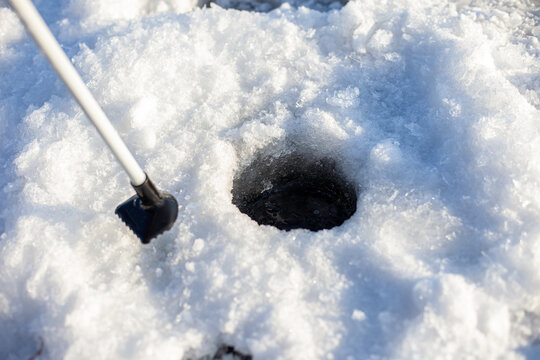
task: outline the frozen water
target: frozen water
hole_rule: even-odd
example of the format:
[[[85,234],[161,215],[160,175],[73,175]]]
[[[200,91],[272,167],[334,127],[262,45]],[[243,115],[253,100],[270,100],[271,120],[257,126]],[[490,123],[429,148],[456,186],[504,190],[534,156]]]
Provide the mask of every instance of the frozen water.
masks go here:
[[[144,247],[113,214],[114,207],[132,194],[128,181],[74,101],[39,54],[5,2],[0,2],[0,359],[28,359],[40,351],[42,359],[183,359],[213,355],[224,343],[257,359],[408,359],[412,358],[535,359],[540,355],[540,162],[540,35],[538,3],[531,1],[356,0],[322,11],[287,3],[265,14],[255,1],[253,12],[224,9],[215,4],[203,9],[197,1],[144,1],[60,0],[35,2],[124,139],[156,183],[177,197],[181,208],[175,228]],[[255,223],[232,204],[233,177],[272,143],[276,156],[290,152],[289,143],[317,156],[335,159],[355,186],[361,187],[355,214],[341,226],[315,233],[305,230],[282,231]]]

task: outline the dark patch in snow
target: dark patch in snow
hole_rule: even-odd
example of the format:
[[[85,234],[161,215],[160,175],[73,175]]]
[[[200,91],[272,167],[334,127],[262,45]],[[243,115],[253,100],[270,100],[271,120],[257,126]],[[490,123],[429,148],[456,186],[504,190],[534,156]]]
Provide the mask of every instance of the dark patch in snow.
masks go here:
[[[339,9],[345,5],[349,0],[213,0],[205,2],[205,6],[211,3],[214,3],[226,9],[233,9],[258,12],[269,12],[281,6],[286,3],[295,8],[301,7],[305,7],[322,12],[326,12],[335,9]]]
[[[214,355],[206,355],[199,358],[196,360],[252,360],[252,355],[242,353],[236,350],[232,345],[222,344],[217,350]],[[191,360],[191,358],[186,359]]]
[[[251,360],[252,356],[251,355],[242,353],[238,351],[232,346],[223,344],[217,351],[214,355],[212,359],[215,360],[225,359],[236,360]]]
[[[290,153],[277,157],[271,157],[259,156],[236,176],[233,182],[233,202],[241,211],[249,216],[260,225],[271,225],[283,230],[302,228],[317,231],[324,229],[329,229],[340,225],[354,214],[356,210],[357,195],[353,186],[347,181],[334,160],[330,158],[314,158],[298,153]]]

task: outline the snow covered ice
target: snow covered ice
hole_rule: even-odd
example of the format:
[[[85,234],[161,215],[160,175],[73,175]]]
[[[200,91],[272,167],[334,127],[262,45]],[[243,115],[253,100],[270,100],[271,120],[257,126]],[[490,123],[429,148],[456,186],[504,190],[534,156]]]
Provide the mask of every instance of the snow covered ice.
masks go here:
[[[31,41],[5,1],[0,8],[0,359],[195,359],[213,356],[223,343],[255,359],[534,359],[540,358],[540,50],[539,5],[533,1],[352,0],[345,5],[322,0],[306,2],[220,1],[204,9],[194,0],[107,1],[103,0],[42,0],[35,3],[110,119],[155,182],[178,198],[181,212],[173,229],[144,247],[114,214],[114,207],[133,194],[126,177],[87,119]],[[341,226],[317,232],[260,226],[232,204],[232,180],[264,149],[274,149],[276,155],[289,153],[291,144],[310,154],[334,158],[358,189],[357,212]]]

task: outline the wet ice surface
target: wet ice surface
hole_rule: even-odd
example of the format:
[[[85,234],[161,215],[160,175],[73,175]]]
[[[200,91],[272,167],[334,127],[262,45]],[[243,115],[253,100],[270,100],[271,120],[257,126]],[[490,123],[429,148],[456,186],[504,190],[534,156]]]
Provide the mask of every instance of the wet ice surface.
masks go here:
[[[463,1],[447,4],[436,1],[351,1],[345,7],[325,12],[285,5],[267,13],[210,8],[190,10],[198,4],[181,1],[142,1],[68,0],[36,2],[111,120],[156,183],[176,196],[181,206],[176,227],[145,247],[113,215],[114,207],[131,195],[128,181],[87,120],[24,33],[10,9],[0,7],[0,189],[0,358],[28,359],[40,350],[42,359],[175,359],[211,356],[224,344],[255,359],[471,358],[538,358],[540,303],[540,215],[539,52],[538,8],[530,1]],[[347,178],[361,188],[355,214],[341,226],[315,233],[308,230],[281,231],[270,226],[259,226],[232,203],[233,180],[238,171],[250,164],[261,149],[292,140],[310,154],[337,160]],[[290,151],[285,145],[274,147],[277,155]]]

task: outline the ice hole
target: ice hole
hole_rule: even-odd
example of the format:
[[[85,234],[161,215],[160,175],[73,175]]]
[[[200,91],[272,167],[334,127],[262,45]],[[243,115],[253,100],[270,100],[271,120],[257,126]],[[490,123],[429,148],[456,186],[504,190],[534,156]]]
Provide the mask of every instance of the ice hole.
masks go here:
[[[236,350],[234,346],[223,344],[217,349],[215,355],[207,355],[199,358],[196,360],[252,360],[252,355],[243,353]],[[183,358],[186,360],[193,360],[193,358],[189,356]]]
[[[300,228],[316,231],[333,228],[340,225],[354,214],[356,210],[357,194],[354,185],[347,180],[334,159],[325,157],[319,158],[297,153],[290,153],[279,156],[257,156],[254,161],[239,172],[233,181],[233,202],[241,212],[246,214],[260,225],[271,225],[285,231]]]
[[[343,7],[349,0],[207,0],[199,3],[203,6],[209,6],[210,3],[215,3],[221,7],[227,9],[233,9],[257,12],[269,12],[277,8],[286,3],[293,7],[297,8],[301,6],[322,12],[325,12]]]

